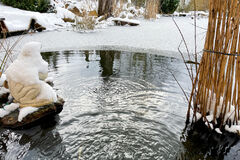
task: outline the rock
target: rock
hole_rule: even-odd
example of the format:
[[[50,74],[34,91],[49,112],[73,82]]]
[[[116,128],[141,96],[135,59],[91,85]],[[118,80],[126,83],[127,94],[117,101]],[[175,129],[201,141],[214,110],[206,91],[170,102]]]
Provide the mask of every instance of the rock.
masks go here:
[[[63,21],[66,22],[74,23],[76,21],[74,19],[68,18],[63,18]]]
[[[179,13],[179,17],[186,17],[188,15],[185,13]]]
[[[0,118],[0,125],[5,128],[13,128],[11,129],[23,128],[33,126],[33,125],[38,123],[41,119],[53,116],[60,113],[62,111],[64,103],[64,101],[62,98],[58,97],[58,101],[55,103],[50,104],[40,107],[39,107],[38,111],[35,112],[24,117],[22,121],[20,123],[18,120],[19,111],[18,109],[2,118]]]
[[[140,25],[140,22],[136,20],[125,19],[121,18],[117,18],[113,19],[113,20],[115,24],[115,25],[120,26],[128,25],[132,26],[136,26]]]
[[[43,32],[41,31],[45,30],[47,29],[38,23],[35,23],[34,25],[34,29],[38,31],[39,32]]]
[[[70,11],[75,14],[75,15],[80,17],[84,17],[86,14],[84,11],[80,12],[80,10],[76,7],[72,8],[68,10]]]
[[[0,104],[2,104],[8,102],[8,99],[9,93],[5,93],[1,95],[0,98]]]
[[[65,8],[66,10],[69,6],[69,4],[65,4]]]

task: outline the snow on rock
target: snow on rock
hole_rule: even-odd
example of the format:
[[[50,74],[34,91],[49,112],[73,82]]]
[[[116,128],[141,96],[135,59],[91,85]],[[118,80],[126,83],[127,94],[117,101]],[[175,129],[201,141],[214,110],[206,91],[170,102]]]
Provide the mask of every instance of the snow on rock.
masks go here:
[[[210,127],[210,129],[214,129],[213,124],[211,123],[205,122],[205,125],[208,127]]]
[[[113,18],[112,20],[116,22],[117,21],[126,23],[131,24],[140,25],[140,21],[126,18]]]
[[[52,30],[58,28],[62,28],[58,26],[65,26],[67,25],[62,19],[57,17],[55,13],[44,13],[34,12],[22,10],[8,6],[7,6],[0,4],[0,9],[1,13],[0,16],[6,19],[4,21],[7,27],[10,32],[21,31],[30,29],[29,28],[30,20],[33,19],[35,19],[37,23],[38,23],[49,30]]]
[[[11,103],[11,104],[4,106],[4,108],[5,110],[10,112],[15,111],[18,107],[19,109],[19,103]]]
[[[35,17],[31,15],[24,14],[11,12],[4,11],[6,12],[1,13],[4,18],[5,18],[5,19],[4,23],[5,21],[6,26],[10,32],[20,31],[27,30],[29,29],[29,25],[32,18],[33,20]]]
[[[4,82],[6,79],[6,75],[4,74],[2,74],[0,78],[0,86],[3,86]]]
[[[197,112],[196,115],[196,117],[197,121],[201,119],[202,117],[202,115],[201,114]]]
[[[37,111],[39,109],[35,107],[23,107],[25,108],[21,108],[19,111],[18,120],[20,123],[23,119],[23,118],[32,113]]]
[[[238,133],[239,135],[240,131],[240,125],[231,125],[231,126],[230,128],[227,124],[225,127],[225,129],[226,131],[234,133]]]
[[[10,65],[6,71],[7,80],[10,81],[14,81],[15,83],[19,83],[25,86],[26,87],[32,85],[39,84],[41,88],[40,94],[38,95],[36,99],[38,100],[42,100],[43,99],[52,101],[52,99],[55,103],[57,101],[57,97],[55,91],[52,89],[53,88],[43,81],[39,79],[39,73],[43,74],[47,74],[48,72],[48,63],[42,59],[41,55],[40,54],[41,43],[37,42],[30,42],[26,44],[25,44],[21,52],[16,60]]]
[[[207,116],[206,117],[209,123],[210,122],[213,120],[213,115],[212,114]]]
[[[183,12],[179,12],[175,11],[173,14],[173,16],[188,17],[194,18],[195,15],[195,13],[197,18],[206,17],[210,14],[209,13],[204,11],[199,11],[193,12],[195,11]]]
[[[215,130],[218,134],[222,134],[222,133],[219,128],[215,128]]]
[[[211,105],[209,108],[207,108],[207,112],[210,114],[207,116],[206,117],[209,122],[211,122],[213,120],[216,101],[216,94],[214,93],[213,97],[210,90],[209,92],[209,95],[208,102],[207,106],[209,106],[210,104],[209,104],[211,101]],[[230,106],[228,111],[226,112],[224,120],[224,122],[225,124],[227,120],[231,120],[233,123],[234,119],[235,107],[232,105],[228,105]],[[220,101],[218,107],[217,105],[216,115],[217,119],[219,117],[221,113],[221,109],[223,104],[223,97],[220,97]]]
[[[74,19],[75,18],[75,14],[70,11],[67,9],[59,7],[56,8],[57,13],[57,17],[62,18],[67,18]]]
[[[45,82],[48,82],[53,83],[54,79],[53,77],[47,77],[45,80]]]
[[[231,125],[231,127],[229,127],[227,122],[230,120],[232,122],[234,122],[235,118],[235,107],[233,105],[229,105],[228,103],[229,108],[226,112],[223,122],[223,125],[225,125],[225,130],[230,132],[237,133],[239,132],[240,134],[240,125]],[[207,106],[209,106],[209,105],[211,106],[206,108],[208,109],[205,111],[209,114],[206,116],[207,122],[206,120],[205,125],[211,128],[212,129],[214,128],[212,123],[214,116],[215,107],[216,101],[216,94],[212,95],[211,91],[209,91],[208,102]],[[220,97],[219,105],[217,107],[215,115],[216,115],[216,118],[219,118],[221,114],[221,110],[223,103],[223,97]],[[219,133],[221,132],[218,127],[214,130]],[[199,116],[200,117],[201,114],[199,113],[197,113],[197,120]],[[217,123],[216,119],[214,123],[217,124]],[[209,103],[211,102],[211,105]],[[199,105],[198,106],[199,108]]]
[[[0,118],[1,118],[9,114],[10,114],[10,112],[2,108],[0,108]]]
[[[1,96],[5,94],[10,92],[8,88],[7,90],[5,87],[0,87],[0,96]]]
[[[80,10],[84,10],[88,11],[97,10],[97,0],[71,0],[72,1],[64,0],[60,0],[56,1],[52,0],[51,4],[55,6],[56,8],[58,7],[65,8],[67,5],[67,9],[73,9],[75,7],[79,9]]]

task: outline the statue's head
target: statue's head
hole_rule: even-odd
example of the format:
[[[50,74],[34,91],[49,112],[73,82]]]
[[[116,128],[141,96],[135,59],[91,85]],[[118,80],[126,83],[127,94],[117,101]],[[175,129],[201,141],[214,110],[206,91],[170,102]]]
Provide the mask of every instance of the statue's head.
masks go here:
[[[18,57],[17,60],[18,65],[23,66],[29,69],[30,66],[33,69],[37,69],[37,73],[38,72],[42,73],[47,74],[48,70],[48,63],[45,61],[43,59],[40,53],[41,45],[41,43],[37,42],[29,42],[24,45],[21,52]]]
[[[37,58],[41,57],[40,52],[41,47],[41,43],[39,42],[28,42],[30,43],[26,43],[22,49],[21,54],[20,52],[19,58],[27,57],[31,58],[29,57],[33,58]]]

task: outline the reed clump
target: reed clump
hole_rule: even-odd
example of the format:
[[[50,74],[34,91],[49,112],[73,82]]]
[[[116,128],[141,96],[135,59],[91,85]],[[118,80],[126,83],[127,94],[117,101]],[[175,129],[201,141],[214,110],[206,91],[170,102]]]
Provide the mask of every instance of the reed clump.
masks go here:
[[[187,120],[189,120],[192,101],[194,102],[194,115],[193,117],[196,121],[199,117],[199,112],[203,120],[209,127],[214,128],[218,127],[221,129],[228,124],[228,128],[234,125],[238,125],[240,122],[240,60],[240,34],[239,30],[240,20],[240,5],[239,0],[209,0],[209,16],[208,29],[202,58],[199,67],[197,68],[196,77],[193,83],[193,87],[189,101],[189,106]]]

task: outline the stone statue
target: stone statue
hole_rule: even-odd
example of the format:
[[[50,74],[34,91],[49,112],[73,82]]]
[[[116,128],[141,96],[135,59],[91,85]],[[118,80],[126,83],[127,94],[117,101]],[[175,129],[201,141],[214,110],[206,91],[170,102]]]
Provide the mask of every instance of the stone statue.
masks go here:
[[[48,63],[42,59],[40,52],[41,44],[37,42],[31,42],[26,44],[25,44],[21,52],[15,61],[10,65],[6,71],[6,75],[9,89],[11,94],[16,102],[20,103],[20,107],[26,107],[30,106],[34,107],[38,107],[52,103],[57,101],[57,97],[55,92],[52,87],[43,81],[48,77]]]

